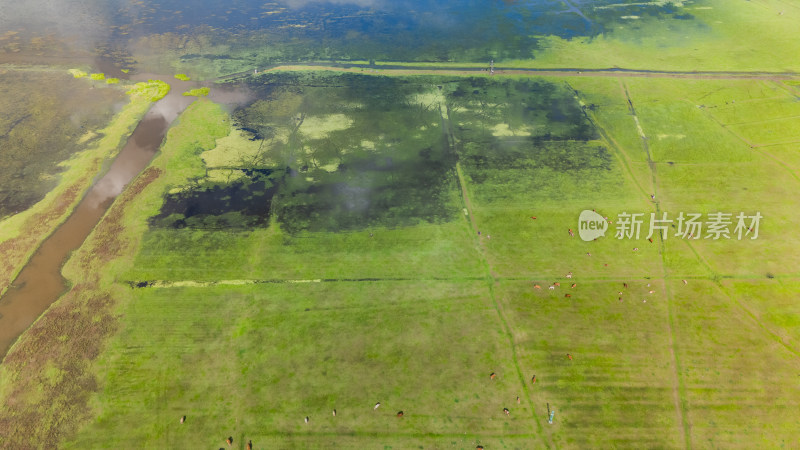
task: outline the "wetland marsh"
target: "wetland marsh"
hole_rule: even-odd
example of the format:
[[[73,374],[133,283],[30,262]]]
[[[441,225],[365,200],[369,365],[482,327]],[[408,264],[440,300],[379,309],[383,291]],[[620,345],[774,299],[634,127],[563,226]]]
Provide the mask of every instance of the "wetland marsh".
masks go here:
[[[10,94],[0,99],[0,281],[0,349],[13,342],[0,363],[0,448],[224,447],[227,436],[235,447],[270,448],[588,448],[797,447],[800,367],[799,239],[796,203],[800,168],[798,3],[784,0],[720,1],[589,2],[298,0],[179,3],[145,1],[14,5],[0,12],[0,86]],[[664,234],[615,237],[623,213],[669,214],[757,213],[763,217],[757,238],[682,238],[674,221]],[[587,209],[608,218],[608,232],[594,241],[578,238],[578,215]]]

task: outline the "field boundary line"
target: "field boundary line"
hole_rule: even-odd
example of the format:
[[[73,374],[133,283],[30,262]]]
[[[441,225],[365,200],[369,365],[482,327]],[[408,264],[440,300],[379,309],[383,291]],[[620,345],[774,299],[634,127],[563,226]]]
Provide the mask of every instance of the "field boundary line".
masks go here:
[[[627,177],[639,190],[645,196],[647,191],[643,188],[634,175],[629,163],[633,163],[633,162],[624,150],[622,146],[617,143],[610,134],[600,124],[599,120],[585,108],[582,108],[583,113],[586,118],[598,131],[603,141],[613,150],[616,157],[622,164],[627,173]],[[568,88],[572,90],[576,98],[580,99],[579,92],[566,82]]]
[[[676,350],[674,304],[667,277],[666,246],[663,238],[660,233],[658,236],[660,248],[662,275],[667,303],[667,328],[669,336],[669,347],[673,362],[673,386],[672,391],[674,404],[679,426],[683,431],[685,448],[691,448],[691,424],[688,417],[688,409],[685,384],[681,375],[682,371],[677,349]],[[637,127],[641,139],[642,147],[646,154],[648,165],[650,169],[654,197],[657,193],[657,177],[656,166],[653,162],[646,136],[639,122],[627,85],[620,78],[620,84]],[[653,199],[656,214],[660,212],[660,201]]]

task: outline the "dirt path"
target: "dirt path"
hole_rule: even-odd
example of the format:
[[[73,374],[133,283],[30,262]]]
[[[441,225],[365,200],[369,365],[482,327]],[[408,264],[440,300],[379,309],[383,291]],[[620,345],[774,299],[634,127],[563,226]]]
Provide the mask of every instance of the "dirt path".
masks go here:
[[[664,241],[659,233],[658,238],[662,260],[662,278],[664,282],[665,296],[667,300],[668,317],[666,323],[669,339],[669,348],[673,363],[672,380],[672,395],[677,419],[684,436],[684,448],[691,448],[691,424],[686,406],[685,387],[681,374],[681,364],[676,350],[675,337],[675,314],[673,300],[669,287],[667,272],[666,250]],[[620,80],[620,86],[629,107],[629,111],[634,121],[641,140],[642,148],[645,152],[649,168],[651,172],[652,190],[654,197],[653,201],[656,214],[661,213],[657,190],[657,168],[653,160],[646,135],[639,121],[633,101],[626,84]]]
[[[800,72],[721,71],[670,71],[620,68],[616,67],[596,69],[590,68],[505,68],[496,66],[494,76],[512,75],[517,76],[522,75],[542,77],[609,77],[624,78],[629,77],[650,78],[697,79],[720,80],[761,80],[780,81],[800,78]],[[400,62],[396,64],[372,66],[365,64],[327,63],[311,63],[279,65],[259,72],[304,71],[319,70],[373,74],[388,76],[437,75],[466,76],[489,75],[488,68],[474,67],[440,66],[422,67]],[[248,77],[254,74],[250,71],[244,71],[219,77],[209,81],[220,81]]]

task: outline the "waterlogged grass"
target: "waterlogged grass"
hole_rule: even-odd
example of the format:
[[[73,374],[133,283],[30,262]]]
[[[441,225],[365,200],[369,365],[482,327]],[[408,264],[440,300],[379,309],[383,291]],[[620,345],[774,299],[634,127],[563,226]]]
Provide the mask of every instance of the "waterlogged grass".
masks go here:
[[[89,75],[89,77],[91,80],[100,81],[105,80],[105,74],[103,73],[93,73]]]
[[[191,77],[185,74],[182,74],[180,73],[175,75],[175,78],[182,81],[187,81],[191,80]]]

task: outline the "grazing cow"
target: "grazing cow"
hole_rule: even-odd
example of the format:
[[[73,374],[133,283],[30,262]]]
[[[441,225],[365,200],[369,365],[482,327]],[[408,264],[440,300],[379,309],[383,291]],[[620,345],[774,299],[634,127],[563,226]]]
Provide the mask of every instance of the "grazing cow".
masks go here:
[[[397,417],[402,417],[404,416],[404,412],[403,411],[399,411],[397,414]]]
[[[553,286],[552,284],[550,287],[549,285],[549,290],[554,290],[555,288],[554,284]]]
[[[571,298],[571,294],[565,294],[565,298]]]
[[[508,408],[503,408],[503,412],[508,416],[510,415],[510,410],[509,412]]]
[[[559,287],[560,287],[560,282],[554,282],[553,285]]]
[[[377,402],[374,407],[373,409],[376,410],[381,406],[381,403],[379,402]]]
[[[336,409],[333,409],[332,414],[335,418],[336,415]]]
[[[632,251],[638,251],[639,250],[638,247],[636,247],[632,249],[634,250]]]
[[[233,438],[232,437],[228,437],[226,440],[226,442],[229,447],[231,446],[233,442]]]
[[[568,232],[570,236],[574,236],[574,234],[572,230],[570,229],[569,228]]]
[[[648,238],[649,242],[652,243],[653,243],[653,239],[652,238]]]
[[[492,372],[490,375],[490,379],[494,380],[496,377],[496,373]]]
[[[252,442],[253,441],[249,440],[246,447],[247,450],[252,450]]]
[[[185,422],[186,418],[185,414],[184,417],[183,415],[180,419],[180,423],[183,424]]]
[[[516,398],[518,404],[519,404],[521,403],[520,398],[518,395]]]
[[[656,291],[653,290],[650,290],[649,293],[652,294]]]
[[[628,288],[628,284],[625,282],[624,281],[623,286],[626,290]]]
[[[536,375],[533,375],[531,379],[532,384],[535,384],[536,382]]]
[[[304,421],[306,424],[309,423],[310,419],[309,416],[306,416],[304,420]]]
[[[566,278],[572,278],[572,272],[568,272],[568,275],[567,273]]]
[[[534,287],[536,289],[541,289],[541,286],[538,284],[534,284],[533,288]]]
[[[578,284],[574,283],[571,285],[571,288],[575,288],[577,285]]]
[[[687,285],[688,284],[687,280],[683,279],[682,281],[684,285]]]
[[[572,355],[568,353],[567,355],[566,353],[567,358],[570,360],[574,359],[573,358]]]
[[[476,450],[482,450],[485,448],[481,445],[478,445],[476,448]]]

